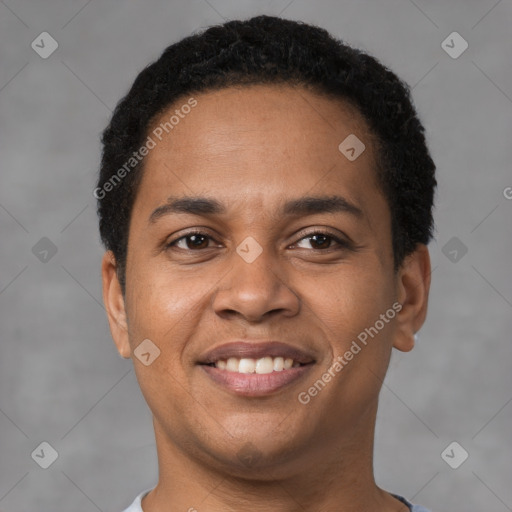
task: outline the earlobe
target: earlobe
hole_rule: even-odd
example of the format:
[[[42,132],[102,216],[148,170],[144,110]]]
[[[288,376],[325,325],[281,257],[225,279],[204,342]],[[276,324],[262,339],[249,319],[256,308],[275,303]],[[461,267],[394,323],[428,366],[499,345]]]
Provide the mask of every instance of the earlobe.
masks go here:
[[[102,260],[102,272],[103,298],[107,313],[111,334],[118,351],[122,358],[131,358],[131,349],[129,343],[128,330],[125,303],[121,287],[117,273],[117,266],[115,258],[111,251],[106,251]]]
[[[415,251],[404,259],[403,264],[398,272],[397,279],[398,299],[402,307],[396,318],[397,325],[393,347],[405,352],[412,350],[415,343],[415,335],[424,323],[427,313],[431,276],[430,256],[427,247],[423,244],[419,244]]]

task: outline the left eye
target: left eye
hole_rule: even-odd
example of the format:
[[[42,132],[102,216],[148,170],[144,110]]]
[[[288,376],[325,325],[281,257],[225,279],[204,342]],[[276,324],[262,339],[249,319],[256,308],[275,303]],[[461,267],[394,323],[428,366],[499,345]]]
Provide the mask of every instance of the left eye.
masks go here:
[[[337,246],[346,247],[347,243],[340,239],[332,235],[325,233],[312,233],[300,239],[296,245],[302,241],[306,240],[312,245],[314,250],[321,250],[330,249],[332,240],[339,245]]]

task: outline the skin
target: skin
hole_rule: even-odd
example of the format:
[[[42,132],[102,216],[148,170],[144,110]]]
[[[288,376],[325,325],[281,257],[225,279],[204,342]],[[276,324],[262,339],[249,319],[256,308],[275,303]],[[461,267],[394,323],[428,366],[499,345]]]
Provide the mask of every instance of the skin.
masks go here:
[[[146,158],[143,178],[133,208],[129,233],[125,297],[121,292],[114,255],[107,251],[102,262],[103,294],[113,338],[121,357],[132,358],[140,388],[152,412],[159,462],[159,484],[142,501],[144,512],[185,511],[316,511],[399,511],[407,508],[375,484],[371,463],[378,396],[393,348],[409,352],[426,317],[430,276],[429,250],[421,243],[395,274],[393,270],[390,209],[376,182],[374,150],[370,131],[358,111],[349,105],[298,87],[266,85],[224,89],[195,95],[198,104]],[[317,361],[305,380],[290,385],[267,397],[239,397],[216,386],[196,363],[201,354],[230,340],[280,340],[312,351]],[[306,391],[350,346],[359,333],[373,324],[398,300],[403,309],[305,406],[297,401],[298,392]],[[363,211],[360,217],[345,212],[321,213],[285,218],[281,211],[283,201],[313,195],[340,195]],[[201,216],[184,213],[163,215],[153,224],[147,219],[172,196],[207,196],[225,204],[226,214]],[[351,132],[365,143],[366,150],[352,163],[337,148]],[[147,367],[132,352],[147,337],[160,348],[160,356]],[[263,252],[253,263],[247,263],[235,249],[248,236],[255,238]],[[311,239],[318,232],[351,241],[350,248],[341,247],[332,239]],[[198,228],[211,238],[181,239],[192,228]],[[252,464],[243,463],[237,455],[250,450],[256,454]],[[169,117],[187,98],[170,108],[155,125]],[[179,238],[178,246],[164,247]]]

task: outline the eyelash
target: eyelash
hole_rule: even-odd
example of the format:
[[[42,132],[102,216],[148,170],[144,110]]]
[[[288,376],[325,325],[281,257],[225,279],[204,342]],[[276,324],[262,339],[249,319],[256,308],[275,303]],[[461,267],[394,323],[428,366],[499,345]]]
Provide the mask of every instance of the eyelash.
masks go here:
[[[299,242],[305,239],[313,237],[315,235],[322,235],[331,239],[338,244],[339,247],[334,250],[351,249],[351,245],[348,241],[344,240],[333,234],[327,231],[313,231],[302,236],[298,241]],[[166,249],[170,249],[180,241],[195,235],[199,235],[207,238],[211,240],[216,240],[206,232],[199,230],[193,230],[166,244]],[[332,246],[325,249],[311,249],[316,252],[327,252],[333,250]],[[180,249],[180,250],[192,252],[197,252],[202,249],[193,250],[195,249]],[[208,247],[204,249],[210,248]]]

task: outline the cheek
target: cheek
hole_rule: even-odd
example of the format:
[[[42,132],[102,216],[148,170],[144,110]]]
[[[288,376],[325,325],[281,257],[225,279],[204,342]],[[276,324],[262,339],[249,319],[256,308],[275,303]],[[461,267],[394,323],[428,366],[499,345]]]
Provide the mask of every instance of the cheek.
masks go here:
[[[156,344],[161,351],[161,360],[165,365],[166,369],[176,374],[186,371],[190,360],[191,341],[204,335],[201,321],[208,309],[212,291],[219,278],[217,273],[195,275],[190,270],[184,271],[177,270],[164,262],[153,265],[138,263],[134,260],[131,274],[127,280],[127,309],[130,328],[129,332],[132,349],[142,340],[148,338]]]
[[[172,411],[166,421],[172,423],[185,413],[185,405],[191,400],[184,388],[188,375],[188,365],[184,354],[189,340],[194,337],[198,323],[198,316],[204,294],[204,288],[190,284],[186,286],[172,281],[169,276],[164,276],[162,272],[149,270],[141,265],[142,271],[131,275],[131,281],[127,280],[127,310],[129,321],[129,339],[133,352],[143,340],[150,340],[156,347],[157,356],[147,367],[134,353],[134,367],[141,391],[154,415],[163,420],[159,415]],[[173,428],[179,428],[178,420]]]
[[[176,333],[181,332],[193,316],[200,300],[200,293],[191,286],[180,286],[162,277],[161,274],[153,275],[146,272],[143,279],[138,279],[138,285],[133,288],[133,292],[130,296],[128,312],[130,323],[132,327],[130,334],[148,337],[160,346],[167,346],[170,340],[178,340]]]
[[[316,288],[308,284],[310,300],[314,304],[314,311],[325,327],[327,336],[336,340],[334,344],[337,350],[345,350],[345,346],[366,329],[374,325],[381,315],[391,308],[393,302],[394,292],[392,281],[387,277],[387,273],[379,267],[373,269],[350,266],[335,274],[321,287],[317,286],[315,293],[310,292]]]

